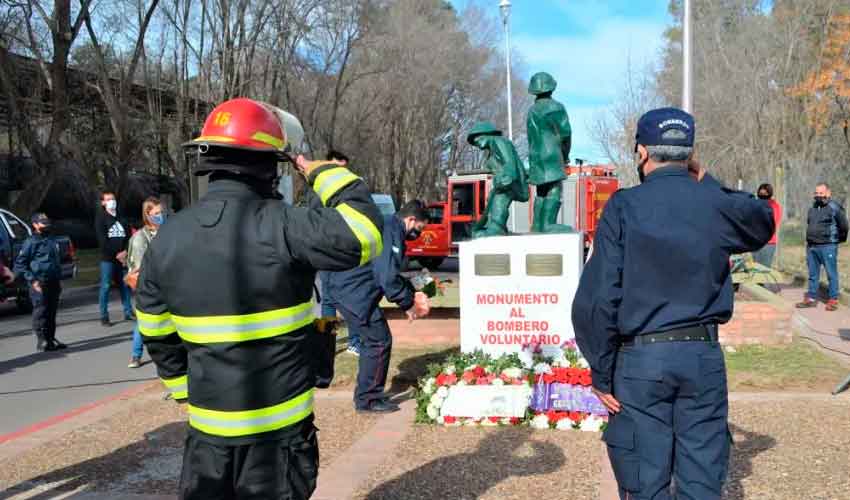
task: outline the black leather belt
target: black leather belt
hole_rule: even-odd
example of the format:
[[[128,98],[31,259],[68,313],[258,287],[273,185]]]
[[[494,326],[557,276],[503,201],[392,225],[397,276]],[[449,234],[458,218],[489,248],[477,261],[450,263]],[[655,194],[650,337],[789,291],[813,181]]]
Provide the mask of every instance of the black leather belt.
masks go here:
[[[620,345],[625,346],[653,344],[664,342],[718,342],[717,325],[713,324],[707,324],[661,332],[628,337],[620,336]]]

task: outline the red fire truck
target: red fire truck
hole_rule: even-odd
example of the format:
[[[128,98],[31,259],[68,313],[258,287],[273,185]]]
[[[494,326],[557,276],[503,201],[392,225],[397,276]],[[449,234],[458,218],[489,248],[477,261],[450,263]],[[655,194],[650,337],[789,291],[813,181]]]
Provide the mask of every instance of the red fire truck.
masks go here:
[[[418,239],[407,243],[407,257],[430,269],[436,269],[446,257],[457,255],[458,243],[471,238],[472,226],[481,216],[486,207],[486,198],[492,187],[492,174],[483,172],[472,172],[449,177],[448,183],[447,200],[428,204],[429,222]],[[565,167],[566,178],[563,185],[563,200],[558,222],[570,225],[585,233],[585,245],[589,247],[596,229],[597,222],[608,199],[620,187],[612,165],[580,165]],[[530,201],[526,203],[513,203],[507,226],[511,233],[526,233],[530,231],[533,215],[534,191],[532,187]]]

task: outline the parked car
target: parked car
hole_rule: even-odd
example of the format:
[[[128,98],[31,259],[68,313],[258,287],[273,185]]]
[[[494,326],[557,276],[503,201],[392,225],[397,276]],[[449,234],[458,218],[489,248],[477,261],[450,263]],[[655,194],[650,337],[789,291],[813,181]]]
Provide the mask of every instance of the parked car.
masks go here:
[[[0,261],[9,268],[13,268],[15,259],[20,251],[25,241],[32,233],[32,227],[23,221],[8,210],[0,209]],[[76,261],[75,248],[70,238],[66,236],[54,236],[60,246],[62,270],[62,280],[72,279],[76,274]],[[11,299],[15,300],[18,310],[22,312],[29,312],[31,308],[27,286],[21,278],[14,283],[3,288],[0,297],[0,302]]]

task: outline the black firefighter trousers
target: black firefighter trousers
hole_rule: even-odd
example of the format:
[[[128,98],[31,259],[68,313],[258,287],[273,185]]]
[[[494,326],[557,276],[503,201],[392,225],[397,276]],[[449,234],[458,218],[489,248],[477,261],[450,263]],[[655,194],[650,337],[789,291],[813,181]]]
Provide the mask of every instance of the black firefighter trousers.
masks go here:
[[[190,428],[186,439],[180,485],[180,500],[308,500],[315,489],[319,465],[319,452],[315,426],[311,422],[304,425],[303,431],[292,437],[278,438],[248,444],[234,445],[223,445],[206,440],[196,431]]]

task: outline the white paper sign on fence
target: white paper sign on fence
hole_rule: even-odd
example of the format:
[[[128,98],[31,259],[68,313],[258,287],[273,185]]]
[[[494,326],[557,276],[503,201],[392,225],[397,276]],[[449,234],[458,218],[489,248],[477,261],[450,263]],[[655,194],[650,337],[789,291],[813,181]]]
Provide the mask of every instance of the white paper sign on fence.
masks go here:
[[[494,386],[452,386],[440,410],[442,416],[481,418],[490,417],[524,417],[529,404],[533,389],[527,386]]]

